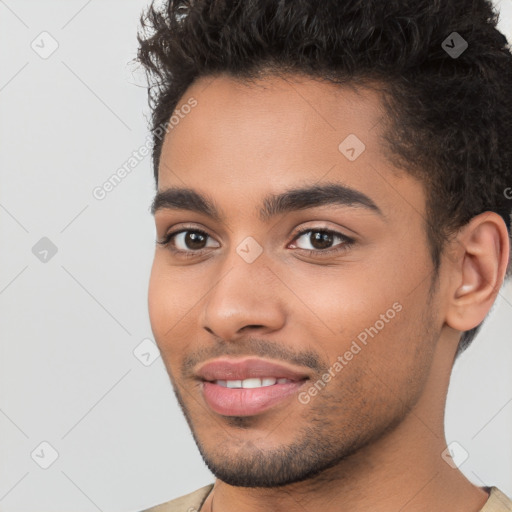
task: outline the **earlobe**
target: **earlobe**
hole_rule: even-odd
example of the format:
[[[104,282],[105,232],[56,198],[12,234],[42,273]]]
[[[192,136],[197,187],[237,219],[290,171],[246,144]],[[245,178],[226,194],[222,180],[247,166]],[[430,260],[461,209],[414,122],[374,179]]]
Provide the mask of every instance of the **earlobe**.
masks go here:
[[[509,256],[509,236],[507,228],[502,218],[494,212],[484,212],[471,220],[467,225],[462,228],[453,243],[458,245],[458,252],[460,256],[451,267],[453,275],[446,320],[448,326],[461,331],[467,331],[479,325],[485,318],[492,306],[503,283]]]

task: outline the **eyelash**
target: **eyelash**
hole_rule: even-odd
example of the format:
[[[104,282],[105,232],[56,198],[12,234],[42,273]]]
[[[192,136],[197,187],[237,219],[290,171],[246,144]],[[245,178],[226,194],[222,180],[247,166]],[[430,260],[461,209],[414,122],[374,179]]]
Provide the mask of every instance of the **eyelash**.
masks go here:
[[[318,257],[320,252],[321,257],[326,254],[340,253],[348,250],[354,245],[355,240],[343,234],[333,230],[325,228],[304,228],[296,232],[292,241],[293,242],[306,233],[315,232],[326,233],[340,238],[343,242],[338,247],[321,250],[297,249],[304,252],[309,256]],[[156,243],[161,246],[166,247],[174,254],[178,256],[187,258],[200,256],[201,255],[208,251],[208,249],[191,250],[185,251],[173,247],[169,244],[175,236],[184,232],[191,232],[200,234],[206,237],[210,237],[210,235],[204,231],[191,228],[183,228],[167,234],[162,241],[157,240]]]

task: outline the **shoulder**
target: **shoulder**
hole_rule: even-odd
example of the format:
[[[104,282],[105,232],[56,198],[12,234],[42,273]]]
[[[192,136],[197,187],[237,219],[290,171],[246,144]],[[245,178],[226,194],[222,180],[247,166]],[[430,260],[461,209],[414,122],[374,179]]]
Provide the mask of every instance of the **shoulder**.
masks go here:
[[[498,488],[493,486],[490,491],[490,495],[488,500],[485,505],[480,512],[512,512],[512,500]]]
[[[153,507],[142,512],[198,512],[200,509],[206,498],[213,488],[213,484],[208,485],[188,494],[159,505]]]

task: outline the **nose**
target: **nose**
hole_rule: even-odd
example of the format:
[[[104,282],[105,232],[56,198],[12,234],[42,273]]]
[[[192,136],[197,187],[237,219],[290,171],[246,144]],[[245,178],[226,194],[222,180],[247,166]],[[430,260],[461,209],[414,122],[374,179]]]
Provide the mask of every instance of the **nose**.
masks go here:
[[[286,320],[285,296],[282,284],[267,264],[264,257],[260,257],[251,263],[245,261],[235,252],[231,257],[225,260],[219,277],[213,284],[203,303],[203,309],[201,317],[202,327],[210,333],[215,335],[226,341],[235,341],[240,335],[247,335],[247,329],[258,329],[260,334],[275,331],[282,328]]]

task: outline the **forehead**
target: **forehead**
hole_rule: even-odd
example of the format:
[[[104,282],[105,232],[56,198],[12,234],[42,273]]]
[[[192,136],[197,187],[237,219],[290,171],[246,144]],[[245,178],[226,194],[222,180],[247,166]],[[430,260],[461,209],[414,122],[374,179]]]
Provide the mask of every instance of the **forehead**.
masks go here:
[[[405,180],[405,186],[411,189],[402,191],[402,199],[418,203],[418,208],[422,208],[422,188],[411,176],[400,174],[384,156],[381,137],[384,112],[379,95],[375,90],[341,86],[305,78],[264,78],[253,83],[222,76],[200,78],[186,91],[175,109],[175,118],[180,121],[172,126],[165,138],[160,161],[159,178],[159,190],[177,186],[193,188],[207,192],[213,190],[225,198],[235,194],[247,201],[305,183],[338,182],[366,192],[368,196],[377,195],[392,208],[396,208],[397,196],[388,180]],[[182,109],[193,100],[196,105],[190,109]]]
[[[247,82],[222,75],[215,77],[203,77],[193,84],[185,93],[176,107],[173,119],[177,124],[172,125],[164,141],[163,152],[166,156],[179,158],[185,149],[200,148],[211,151],[231,149],[242,151],[246,154],[257,152],[260,156],[264,156],[264,151],[272,151],[273,155],[285,153],[290,161],[290,151],[300,149],[297,159],[310,155],[306,163],[322,154],[336,159],[340,156],[339,145],[348,135],[356,136],[369,152],[378,151],[380,142],[378,126],[384,114],[378,93],[372,90],[338,85],[301,77],[273,77]],[[192,97],[198,104],[187,114],[183,114],[184,106]],[[191,164],[193,158],[203,156],[197,151],[190,155],[187,150],[187,162]]]

